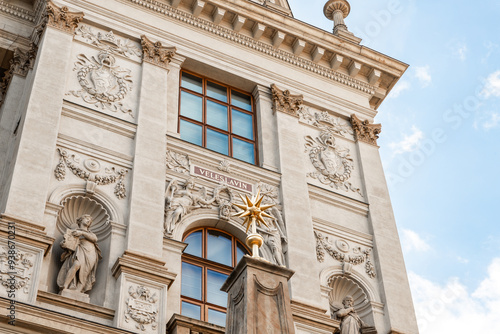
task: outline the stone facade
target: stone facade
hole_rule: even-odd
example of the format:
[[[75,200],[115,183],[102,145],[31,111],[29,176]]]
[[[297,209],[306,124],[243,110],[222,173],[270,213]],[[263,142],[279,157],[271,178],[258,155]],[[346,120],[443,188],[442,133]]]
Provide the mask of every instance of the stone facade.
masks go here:
[[[336,333],[346,317],[342,301],[348,295],[366,333],[418,333],[403,257],[377,145],[381,126],[373,123],[379,106],[408,66],[376,51],[360,47],[360,39],[349,32],[345,21],[350,9],[346,0],[330,0],[325,6],[325,15],[334,21],[334,33],[330,34],[294,19],[287,1],[228,0],[30,0],[0,1],[0,208],[0,308],[15,307],[15,323],[33,332],[78,333],[223,333],[225,328],[181,315],[181,270],[186,233],[200,226],[218,228],[244,243],[245,231],[234,204],[239,195],[263,194],[263,204],[274,206],[258,231],[263,237],[261,256],[285,272],[294,271],[285,286],[287,332],[301,334]],[[254,165],[187,142],[179,135],[180,71],[187,71],[252,95],[256,151]],[[0,332],[12,332],[11,320],[0,311]],[[83,228],[76,223],[83,216],[92,224]],[[57,284],[61,267],[66,265],[62,279],[63,289]],[[90,256],[94,262],[83,266],[79,261]]]

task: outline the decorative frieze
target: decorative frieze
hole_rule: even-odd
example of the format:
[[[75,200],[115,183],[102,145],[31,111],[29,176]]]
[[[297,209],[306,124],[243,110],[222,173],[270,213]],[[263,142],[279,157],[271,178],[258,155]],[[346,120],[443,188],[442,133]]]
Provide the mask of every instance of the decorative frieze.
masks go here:
[[[60,156],[60,159],[54,171],[55,176],[58,181],[63,181],[66,176],[66,167],[76,176],[87,181],[87,193],[98,185],[107,185],[116,183],[114,193],[120,199],[126,198],[126,190],[124,182],[125,175],[128,171],[124,169],[119,170],[115,167],[108,168],[104,168],[106,174],[95,174],[102,169],[100,162],[94,159],[89,159],[85,160],[83,169],[80,165],[81,159],[75,154],[70,154],[65,149],[58,148],[57,150]]]
[[[337,145],[333,133],[328,130],[322,130],[319,137],[314,138],[310,136],[305,136],[305,152],[309,154],[309,157],[316,171],[312,173],[308,173],[307,176],[320,181],[320,182],[336,189],[343,189],[346,191],[352,191],[357,193],[361,196],[363,196],[360,189],[355,187],[348,181],[354,168],[353,158],[350,155],[350,150]]]
[[[166,68],[170,62],[176,51],[176,47],[169,47],[163,46],[161,42],[153,42],[143,35],[141,37],[141,43],[143,50],[143,61],[147,62],[160,67]]]
[[[354,131],[355,137],[357,141],[361,141],[369,144],[377,146],[377,140],[381,131],[381,124],[372,124],[367,120],[361,121],[354,113],[351,117],[351,121],[352,127]]]
[[[311,111],[308,107],[304,107],[299,110],[299,120],[310,125],[317,127],[321,130],[329,131],[330,132],[345,137],[349,134],[349,135],[353,135],[353,130],[349,122],[344,120],[339,117],[335,117],[327,111]]]
[[[129,39],[123,40],[116,37],[112,30],[106,33],[98,32],[97,33],[89,26],[85,25],[81,25],[75,32],[75,36],[80,36],[87,42],[93,45],[102,50],[107,52],[116,54],[121,55],[128,58],[134,57],[141,57],[142,51],[136,46],[134,42],[130,41]]]
[[[50,0],[47,1],[46,10],[47,24],[57,29],[73,34],[79,23],[83,19],[84,13],[82,12],[70,12],[67,6],[59,7]]]
[[[352,271],[352,266],[356,266],[365,263],[365,271],[368,276],[372,278],[376,277],[375,269],[369,257],[372,250],[371,248],[351,247],[347,241],[342,239],[339,239],[334,242],[330,242],[329,238],[325,238],[321,232],[313,231],[316,238],[316,245],[317,259],[321,264],[325,259],[325,252],[329,254],[334,259],[342,263],[344,274],[348,274]]]
[[[286,113],[299,118],[299,111],[303,104],[303,95],[295,95],[291,94],[289,90],[281,90],[274,84],[271,85],[273,103],[272,107],[274,112],[278,111]]]
[[[146,331],[146,326],[151,326],[151,330],[156,330],[158,325],[158,302],[159,298],[156,293],[151,293],[150,289],[142,285],[130,285],[128,292],[129,296],[126,301],[125,317],[124,318],[127,323],[131,321],[135,322],[136,329],[140,329],[142,331]]]
[[[19,7],[8,2],[10,2],[11,1],[6,1],[0,0],[0,12],[2,12],[8,15],[14,16],[14,17],[33,22],[35,21],[35,18],[33,12],[29,10]]]

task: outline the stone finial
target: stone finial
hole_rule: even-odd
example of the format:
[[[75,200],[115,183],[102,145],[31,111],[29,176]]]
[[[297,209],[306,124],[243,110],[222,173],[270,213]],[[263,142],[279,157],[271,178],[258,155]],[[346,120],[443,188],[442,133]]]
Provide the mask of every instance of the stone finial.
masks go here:
[[[372,145],[377,145],[377,140],[381,131],[381,124],[372,124],[367,120],[361,121],[354,113],[351,117],[351,122],[354,132],[356,140],[359,141],[365,142]]]
[[[141,43],[143,50],[143,61],[148,62],[154,65],[166,68],[174,56],[176,51],[176,47],[167,47],[163,46],[161,42],[153,42],[143,35],[141,37]]]
[[[293,116],[298,117],[298,110],[302,107],[303,101],[303,95],[292,95],[288,89],[283,91],[279,89],[274,83],[271,86],[273,102],[273,112],[279,111],[287,113]]]
[[[84,16],[84,12],[70,12],[67,6],[59,7],[50,0],[47,0],[46,11],[47,24],[53,27],[67,32],[73,34],[75,30],[78,26],[78,23],[82,20]]]
[[[324,15],[329,19],[334,21],[334,26],[333,33],[337,35],[339,30],[348,31],[347,27],[344,22],[344,19],[349,15],[350,11],[350,4],[345,0],[329,0],[324,7]]]

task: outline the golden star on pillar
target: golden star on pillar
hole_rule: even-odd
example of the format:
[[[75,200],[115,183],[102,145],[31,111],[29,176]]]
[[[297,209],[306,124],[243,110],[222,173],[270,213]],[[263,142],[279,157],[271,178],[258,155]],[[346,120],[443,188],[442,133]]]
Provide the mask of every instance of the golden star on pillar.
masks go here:
[[[244,211],[239,212],[234,215],[241,218],[245,217],[243,224],[243,226],[247,225],[246,234],[254,221],[260,226],[262,224],[268,226],[262,217],[273,218],[274,217],[264,212],[266,210],[274,206],[274,204],[266,205],[261,205],[264,196],[260,196],[260,190],[256,196],[252,196],[252,198],[249,198],[248,195],[245,195],[245,199],[240,193],[239,195],[243,202],[243,205],[237,204],[233,204]]]

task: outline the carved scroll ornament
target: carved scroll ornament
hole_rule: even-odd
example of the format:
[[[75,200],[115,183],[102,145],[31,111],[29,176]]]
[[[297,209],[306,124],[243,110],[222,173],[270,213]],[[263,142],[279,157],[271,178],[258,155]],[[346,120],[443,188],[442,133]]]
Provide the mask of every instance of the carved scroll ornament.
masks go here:
[[[381,131],[381,124],[372,124],[367,120],[361,121],[354,113],[351,117],[351,121],[352,125],[355,135],[356,140],[364,142],[373,145],[377,146],[377,140]]]
[[[273,112],[279,111],[284,112],[293,116],[298,117],[299,111],[303,104],[303,95],[292,95],[289,90],[282,91],[274,84],[271,85],[273,104]]]
[[[166,68],[170,62],[176,51],[176,47],[167,47],[163,46],[161,42],[153,42],[143,35],[141,37],[141,42],[143,50],[143,61],[148,62],[154,65]]]

